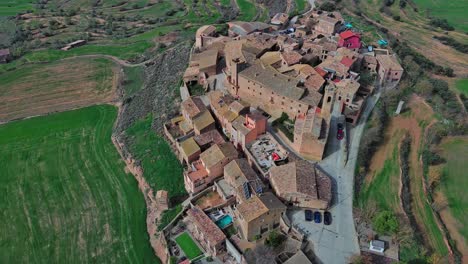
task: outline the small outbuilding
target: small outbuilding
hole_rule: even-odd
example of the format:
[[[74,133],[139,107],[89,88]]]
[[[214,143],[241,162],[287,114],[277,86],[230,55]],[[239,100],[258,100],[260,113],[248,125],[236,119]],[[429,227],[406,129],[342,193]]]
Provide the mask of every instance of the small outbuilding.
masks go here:
[[[369,249],[372,251],[380,253],[383,253],[385,249],[385,242],[380,240],[371,240],[370,242]]]
[[[11,60],[11,56],[10,51],[9,49],[0,49],[0,63],[7,63]]]

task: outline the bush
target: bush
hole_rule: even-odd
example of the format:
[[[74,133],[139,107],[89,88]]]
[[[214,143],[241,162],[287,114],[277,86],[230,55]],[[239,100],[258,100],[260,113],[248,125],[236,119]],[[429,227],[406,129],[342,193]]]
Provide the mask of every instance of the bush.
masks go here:
[[[393,18],[394,20],[399,21],[401,20],[401,17],[398,15],[394,15]]]
[[[434,26],[435,27],[439,27],[445,30],[449,31],[453,31],[454,29],[454,27],[450,25],[446,19],[436,18],[431,18],[430,21],[430,25]]]
[[[444,44],[450,46],[463,53],[468,53],[468,44],[464,44],[455,40],[456,39],[450,38],[452,37],[443,36],[437,37],[439,36],[434,36],[433,38],[438,40]]]
[[[266,239],[265,244],[270,247],[275,248],[279,246],[285,241],[286,237],[276,231],[272,231]]]
[[[393,212],[389,211],[382,211],[375,216],[373,220],[373,226],[376,231],[380,234],[394,234],[398,231],[399,227],[398,219],[396,217]]]
[[[399,4],[400,8],[403,8],[401,9],[405,8],[407,3],[406,0],[400,0]]]
[[[324,3],[320,5],[319,9],[321,10],[330,12],[335,10],[336,8],[335,4],[331,2],[324,2]]]

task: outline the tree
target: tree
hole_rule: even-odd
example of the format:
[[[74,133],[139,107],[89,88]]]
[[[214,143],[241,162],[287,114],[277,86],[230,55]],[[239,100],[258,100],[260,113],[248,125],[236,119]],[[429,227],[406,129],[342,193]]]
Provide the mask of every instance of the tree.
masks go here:
[[[373,226],[376,231],[380,234],[394,234],[398,231],[399,227],[398,219],[396,217],[393,212],[389,211],[383,211],[379,213],[378,213],[374,219],[373,220]]]
[[[266,245],[270,247],[275,248],[279,246],[284,242],[285,238],[285,236],[281,234],[276,231],[272,231],[269,235],[265,242]]]

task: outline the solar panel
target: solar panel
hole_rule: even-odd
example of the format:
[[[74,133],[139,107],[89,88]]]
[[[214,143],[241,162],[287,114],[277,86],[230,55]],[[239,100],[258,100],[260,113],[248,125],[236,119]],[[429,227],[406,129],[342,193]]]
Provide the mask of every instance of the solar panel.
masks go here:
[[[244,197],[245,195],[246,199],[249,199],[251,195],[249,187],[248,182],[244,182],[243,185]]]

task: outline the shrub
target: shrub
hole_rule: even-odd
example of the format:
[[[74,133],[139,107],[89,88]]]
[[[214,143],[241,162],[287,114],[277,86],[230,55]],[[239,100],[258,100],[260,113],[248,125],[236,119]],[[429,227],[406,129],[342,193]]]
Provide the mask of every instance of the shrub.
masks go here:
[[[335,10],[336,8],[335,4],[331,2],[324,2],[324,3],[320,5],[319,9],[321,10],[330,12]]]
[[[394,234],[398,231],[399,227],[398,219],[396,217],[393,212],[389,211],[382,211],[377,214],[373,220],[373,226],[376,231],[380,234]]]
[[[385,6],[389,6],[393,5],[394,1],[395,0],[385,0],[384,2]]]
[[[407,3],[406,0],[400,0],[399,4],[400,8],[403,8],[401,9],[405,8]]]
[[[468,44],[464,44],[455,40],[456,39],[450,38],[452,37],[443,36],[437,37],[439,36],[434,36],[433,38],[438,40],[444,44],[450,46],[463,53],[468,53]]]
[[[394,15],[393,18],[394,20],[399,21],[401,20],[401,17],[398,15]]]
[[[434,26],[435,27],[439,27],[445,30],[449,31],[453,31],[454,29],[454,27],[450,25],[446,19],[436,18],[431,18],[430,21],[430,25]]]
[[[286,238],[285,236],[281,234],[276,231],[272,231],[266,239],[265,244],[270,247],[275,248],[279,246],[283,243]]]

